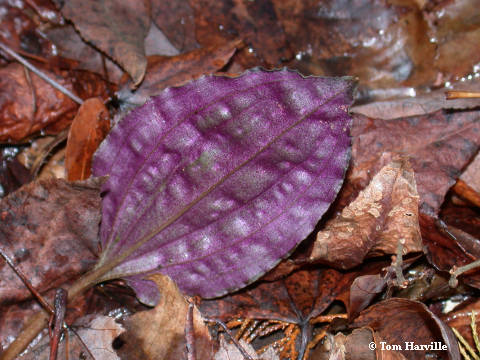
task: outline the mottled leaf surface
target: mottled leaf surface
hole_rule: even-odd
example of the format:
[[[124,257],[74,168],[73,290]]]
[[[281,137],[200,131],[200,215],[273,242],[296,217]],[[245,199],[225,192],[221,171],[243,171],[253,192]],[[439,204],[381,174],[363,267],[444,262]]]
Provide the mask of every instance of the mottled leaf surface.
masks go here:
[[[346,107],[352,102],[352,81],[344,78],[303,77],[295,72],[284,70],[275,72],[251,71],[238,78],[207,76],[179,88],[170,88],[129,114],[110,134],[100,148],[94,161],[94,175],[110,175],[104,187],[103,213],[101,233],[103,252],[99,266],[116,259],[128,249],[134,252],[101,279],[123,277],[158,270],[172,277],[186,294],[215,297],[248,284],[273,267],[309,233],[334,199],[341,184],[349,156],[349,118]],[[147,296],[147,283],[130,282],[144,302],[155,302],[154,298]]]
[[[328,222],[323,230],[318,233],[309,260],[326,262],[338,268],[346,269],[361,264],[365,257],[371,257],[386,254],[395,254],[400,240],[404,241],[403,254],[422,251],[422,245],[418,220],[418,205],[419,197],[417,191],[413,170],[407,158],[400,157],[383,167],[373,178],[369,185],[358,196],[355,200],[342,210],[341,214]]]
[[[59,286],[68,280],[75,278],[87,270],[95,263],[100,219],[100,179],[92,179],[85,182],[67,183],[63,180],[50,179],[37,181],[26,185],[9,195],[0,201],[0,245],[4,251],[40,292]],[[32,295],[20,279],[3,260],[0,264],[0,304],[24,300]]]

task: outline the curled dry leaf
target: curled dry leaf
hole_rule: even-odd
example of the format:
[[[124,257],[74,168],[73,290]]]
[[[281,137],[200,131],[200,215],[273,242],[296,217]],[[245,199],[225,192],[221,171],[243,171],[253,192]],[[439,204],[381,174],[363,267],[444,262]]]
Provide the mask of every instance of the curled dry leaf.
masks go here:
[[[105,53],[117,62],[131,77],[135,86],[139,85],[145,74],[147,63],[144,46],[144,40],[148,33],[150,26],[150,3],[146,0],[104,0],[94,1],[71,0],[64,2],[61,12],[64,16],[71,21],[84,39]]]
[[[211,46],[172,57],[164,56],[152,56],[148,58],[148,63],[147,72],[144,80],[140,86],[134,91],[131,90],[131,82],[126,83],[118,93],[118,97],[129,104],[140,105],[144,103],[152,96],[156,96],[164,89],[171,86],[179,86],[191,80],[199,77],[203,75],[214,73],[226,65],[235,51],[236,47],[242,43],[238,39],[224,44]]]
[[[461,358],[455,336],[449,327],[446,325],[423,304],[419,302],[398,298],[393,298],[383,301],[371,306],[362,312],[351,326],[355,328],[367,326],[374,330],[377,349],[381,349],[381,345],[379,341],[385,341],[385,343],[391,345],[395,344],[402,346],[400,351],[407,359],[418,360],[422,360],[426,358],[427,350],[409,351],[406,347],[406,342],[412,342],[416,344],[429,344],[432,342],[440,342],[447,346],[447,351],[430,351],[436,354],[441,358],[446,358],[452,360],[460,360]]]
[[[64,118],[72,119],[77,108],[77,104],[68,97],[54,88],[36,75],[30,72],[18,63],[13,63],[0,69],[0,142],[18,142],[48,126]],[[42,69],[45,74],[70,90],[72,90],[72,86],[69,82],[52,72]],[[62,122],[64,128],[69,123]]]
[[[122,346],[116,351],[121,359],[143,359],[147,360],[164,359],[186,359],[187,346],[185,332],[189,304],[171,279],[166,276],[158,274],[150,277],[161,292],[160,301],[154,309],[134,314],[125,321],[126,332],[120,335]],[[207,328],[197,308],[193,309],[193,334],[195,341],[196,359],[211,359],[213,355],[214,345]]]
[[[98,244],[98,230],[100,219],[100,183],[99,179],[69,184],[62,180],[51,179],[28,184],[0,201],[0,244],[5,252],[22,272],[26,274],[36,289],[41,292],[59,286],[69,279],[75,278],[90,268],[95,263]],[[0,276],[2,280],[0,286],[0,304],[24,300],[31,295],[18,277],[6,263],[1,261]]]
[[[80,107],[71,125],[68,135],[65,157],[65,167],[68,175],[67,177],[69,181],[82,180],[90,178],[92,158],[99,145],[109,131],[110,127],[109,113],[101,98],[92,98],[85,101]]]
[[[418,195],[413,171],[411,166],[406,158],[400,158],[384,167],[375,175],[370,183],[349,206],[343,209],[342,213],[326,224],[324,229],[318,233],[309,261],[317,261],[326,262],[338,268],[347,269],[362,263],[365,257],[381,254],[392,254],[396,253],[399,242],[403,241],[403,253],[423,251],[418,221]]]
[[[104,250],[97,268],[113,263],[116,267],[98,280],[126,277],[152,271],[159,271],[172,277],[185,293],[207,297],[216,297],[247,285],[272,268],[309,234],[335,197],[342,181],[349,156],[349,133],[350,119],[347,111],[352,99],[353,84],[349,78],[331,78],[303,77],[298,73],[286,70],[270,72],[255,69],[237,78],[207,76],[178,88],[169,88],[125,117],[110,133],[99,149],[94,160],[94,175],[109,175],[104,190],[101,238]],[[135,281],[143,276],[128,278],[140,298],[150,304],[156,301],[146,283]]]

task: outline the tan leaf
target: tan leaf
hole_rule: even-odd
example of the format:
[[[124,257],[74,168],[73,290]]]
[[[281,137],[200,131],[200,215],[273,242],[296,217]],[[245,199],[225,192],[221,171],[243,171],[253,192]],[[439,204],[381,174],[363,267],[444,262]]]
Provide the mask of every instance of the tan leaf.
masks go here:
[[[412,167],[406,158],[398,158],[380,170],[365,189],[359,193],[358,197],[335,218],[327,223],[324,229],[318,233],[310,259],[312,261],[320,261],[329,263],[344,269],[350,268],[361,263],[365,257],[383,254],[395,254],[400,240],[405,241],[403,250],[404,254],[422,250],[418,221],[418,203],[419,199]]]
[[[189,305],[174,282],[169,277],[159,274],[150,276],[157,285],[161,294],[160,301],[154,309],[137,313],[130,317],[125,324],[127,331],[119,337],[125,343],[117,352],[121,359],[179,359],[186,359],[186,350],[185,329],[188,309]],[[212,342],[207,328],[196,306],[193,312],[193,320],[196,355],[196,359],[211,359],[213,352]]]

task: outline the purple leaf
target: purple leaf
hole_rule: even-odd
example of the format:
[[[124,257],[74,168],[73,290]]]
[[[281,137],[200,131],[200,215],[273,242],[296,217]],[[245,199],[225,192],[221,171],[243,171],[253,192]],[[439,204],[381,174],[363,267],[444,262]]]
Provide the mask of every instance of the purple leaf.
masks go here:
[[[173,278],[184,293],[206,297],[215,297],[240,288],[253,281],[273,267],[307,236],[334,199],[341,185],[350,154],[349,117],[346,107],[352,103],[352,81],[346,78],[303,77],[296,72],[286,70],[270,72],[255,69],[237,78],[207,76],[178,88],[170,88],[126,116],[112,131],[97,152],[94,162],[94,174],[111,176],[104,186],[103,213],[101,236],[103,254],[98,266],[129,256],[100,280],[127,277],[142,302],[153,303],[155,298],[145,281],[139,282],[147,272],[159,271]]]

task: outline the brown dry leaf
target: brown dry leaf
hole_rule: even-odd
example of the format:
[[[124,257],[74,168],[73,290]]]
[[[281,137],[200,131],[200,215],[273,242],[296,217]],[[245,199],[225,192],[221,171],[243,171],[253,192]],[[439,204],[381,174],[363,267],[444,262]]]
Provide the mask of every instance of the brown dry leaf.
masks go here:
[[[153,359],[186,359],[186,350],[185,329],[189,304],[185,299],[174,282],[166,276],[159,274],[151,275],[151,280],[155,281],[161,294],[160,301],[154,309],[136,313],[125,321],[126,332],[119,336],[123,344],[117,352],[121,359]],[[197,308],[193,309],[193,321],[196,355],[196,359],[211,359],[213,354],[213,343],[207,328]]]
[[[343,209],[342,213],[326,224],[324,229],[318,233],[310,258],[311,261],[319,261],[329,263],[338,268],[347,269],[355,266],[363,262],[364,258],[382,254],[395,254],[400,241],[404,241],[403,254],[422,251],[422,246],[418,221],[418,195],[413,170],[406,158],[399,158],[381,169],[379,173],[375,175],[370,183],[349,206]]]
[[[152,12],[152,20],[165,35],[176,49],[181,53],[193,50],[199,47],[199,46],[195,38],[195,28],[194,13],[188,1],[175,1],[151,0]]]
[[[346,359],[353,360],[376,360],[375,352],[368,348],[368,344],[373,341],[373,337],[371,329],[367,328],[362,328],[358,329],[354,329],[352,333],[346,337],[344,342],[346,357]],[[334,337],[337,338],[337,336]]]
[[[65,165],[67,173],[67,179],[70,181],[87,179],[91,173],[91,164],[93,155],[97,148],[108,132],[110,128],[109,113],[101,98],[92,98],[85,101],[81,106],[71,125],[68,136],[65,158]]]
[[[396,344],[401,346],[402,350],[400,351],[407,359],[416,360],[425,360],[427,351],[423,350],[415,351],[406,350],[405,342],[413,342],[416,344],[429,344],[432,342],[440,342],[447,346],[447,351],[430,351],[441,358],[446,358],[452,360],[460,360],[461,358],[455,336],[449,327],[447,326],[422,303],[405,299],[397,298],[393,298],[383,301],[371,306],[362,312],[356,320],[350,325],[355,328],[368,326],[374,330],[377,349],[381,347],[379,339],[390,345]]]
[[[420,212],[426,212],[437,213],[449,188],[455,183],[456,178],[471,159],[478,149],[480,142],[480,120],[476,111],[449,112],[439,111],[428,115],[388,120],[374,119],[359,115],[355,115],[352,129],[353,142],[352,149],[352,166],[347,174],[345,186],[341,194],[340,204],[346,204],[357,192],[368,184],[373,174],[395,154],[402,154],[408,156],[415,172],[415,177],[420,198]]]
[[[58,52],[62,57],[74,60],[79,63],[74,68],[91,71],[103,76],[105,76],[102,60],[102,54],[94,48],[83,41],[80,36],[71,25],[61,27],[57,27],[46,30],[46,35],[51,42],[54,43]],[[108,73],[108,79],[117,85],[124,72],[113,62],[104,56],[106,69]]]
[[[122,89],[118,92],[119,99],[131,104],[139,105],[144,103],[149,97],[157,95],[165,88],[171,86],[179,86],[191,80],[206,74],[214,73],[226,65],[234,53],[236,49],[241,43],[238,39],[218,46],[216,45],[205,48],[194,50],[190,52],[171,57],[163,56],[150,56],[146,75],[144,80],[140,87],[133,92],[130,90],[131,86],[130,82],[124,85]]]
[[[133,0],[127,1],[123,0],[102,0],[94,1],[70,0],[65,2],[61,10],[62,14],[68,19],[72,21],[83,38],[105,53],[118,63],[131,77],[135,86],[140,84],[145,74],[147,63],[144,46],[144,40],[148,33],[150,26],[150,5],[148,0]]]
[[[0,201],[0,244],[5,252],[28,278],[36,289],[41,292],[57,287],[69,279],[77,277],[95,264],[98,247],[98,233],[100,218],[100,191],[101,179],[96,178],[86,182],[68,183],[62,180],[53,179],[34,182],[23,187]],[[0,304],[22,301],[32,296],[22,282],[9,266],[2,262],[0,266]]]
[[[0,69],[0,142],[18,142],[39,131],[47,126],[65,118],[72,120],[78,105],[69,98],[26,69],[20,64],[13,63]],[[45,74],[70,90],[72,90],[72,85],[52,72],[41,69]]]

